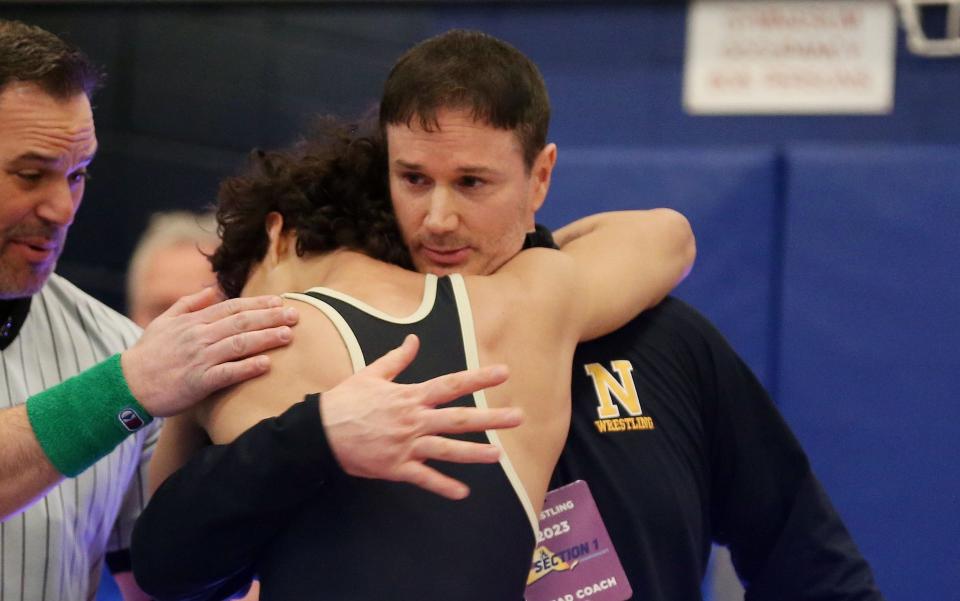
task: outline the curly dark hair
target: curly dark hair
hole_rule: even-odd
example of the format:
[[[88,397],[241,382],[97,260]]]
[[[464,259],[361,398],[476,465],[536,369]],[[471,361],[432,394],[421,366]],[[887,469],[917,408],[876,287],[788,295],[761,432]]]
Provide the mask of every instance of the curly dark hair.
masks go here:
[[[223,180],[220,186],[216,214],[222,244],[209,259],[220,285],[229,298],[239,296],[252,267],[264,258],[269,242],[265,226],[267,215],[274,210],[282,215],[284,231],[296,230],[296,251],[299,257],[309,252],[324,252],[342,248],[356,250],[374,258],[409,268],[413,266],[399,230],[389,197],[386,146],[381,135],[368,127],[369,133],[362,133],[360,127],[326,118],[319,120],[305,139],[291,148],[274,151],[253,150],[246,173]]]

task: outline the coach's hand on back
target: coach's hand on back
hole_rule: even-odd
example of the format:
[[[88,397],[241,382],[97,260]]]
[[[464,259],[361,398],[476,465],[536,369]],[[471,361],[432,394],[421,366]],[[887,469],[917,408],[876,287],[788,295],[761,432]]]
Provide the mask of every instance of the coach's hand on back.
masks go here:
[[[522,410],[515,408],[482,409],[473,407],[436,408],[437,406],[476,391],[503,383],[508,377],[507,366],[499,365],[449,374],[416,384],[399,384],[391,381],[413,361],[419,347],[417,336],[409,335],[403,344],[323,394],[321,400],[321,416],[329,445],[342,468],[352,476],[407,482],[456,501],[470,493],[466,485],[424,464],[427,459],[463,463],[496,463],[501,453],[496,446],[451,439],[439,435],[516,427],[523,419]]]

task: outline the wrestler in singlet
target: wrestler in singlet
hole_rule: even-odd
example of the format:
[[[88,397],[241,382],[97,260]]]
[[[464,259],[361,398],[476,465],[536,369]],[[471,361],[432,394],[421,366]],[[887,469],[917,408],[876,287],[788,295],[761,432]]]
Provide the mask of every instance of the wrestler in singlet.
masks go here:
[[[262,554],[258,567],[262,601],[316,599],[322,591],[322,600],[378,601],[386,599],[427,599],[494,601],[521,600],[534,546],[535,513],[529,499],[505,451],[498,464],[435,464],[442,472],[467,484],[472,492],[465,500],[450,501],[409,484],[342,476],[323,487],[314,502],[306,502]],[[416,311],[407,317],[393,317],[338,291],[322,288],[284,296],[314,306],[332,321],[348,351],[354,372],[400,344],[408,333],[418,335],[425,350],[396,380],[411,383],[479,365],[473,318],[462,276],[441,277],[426,275],[422,302]],[[446,406],[486,406],[483,391],[458,399]],[[500,444],[495,431],[454,436],[464,440]]]

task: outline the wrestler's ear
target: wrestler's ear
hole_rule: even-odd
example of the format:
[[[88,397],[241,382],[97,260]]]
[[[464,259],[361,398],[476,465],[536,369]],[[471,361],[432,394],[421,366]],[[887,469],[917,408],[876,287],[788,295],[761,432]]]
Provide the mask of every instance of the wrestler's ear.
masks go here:
[[[272,211],[267,214],[265,222],[265,227],[268,238],[268,246],[265,261],[272,265],[276,265],[285,255],[288,251],[290,242],[290,237],[284,233],[284,223],[283,216],[278,212]]]

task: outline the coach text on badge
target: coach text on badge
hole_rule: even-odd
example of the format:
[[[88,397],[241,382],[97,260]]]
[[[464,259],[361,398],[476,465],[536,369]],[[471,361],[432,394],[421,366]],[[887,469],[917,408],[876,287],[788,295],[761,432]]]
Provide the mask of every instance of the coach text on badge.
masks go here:
[[[525,593],[525,601],[623,601],[631,597],[632,590],[586,482],[580,480],[548,492],[541,512],[537,542]]]

